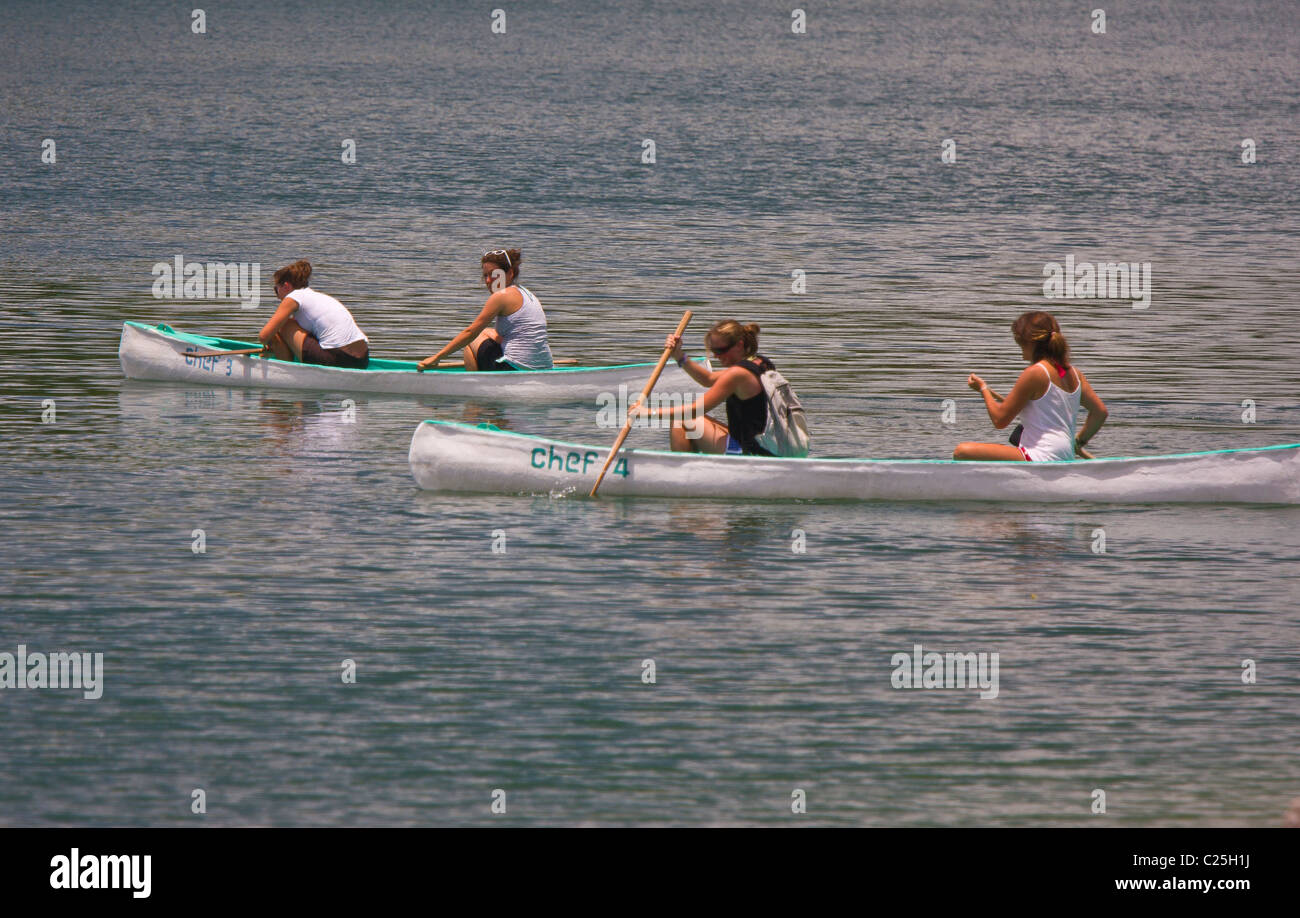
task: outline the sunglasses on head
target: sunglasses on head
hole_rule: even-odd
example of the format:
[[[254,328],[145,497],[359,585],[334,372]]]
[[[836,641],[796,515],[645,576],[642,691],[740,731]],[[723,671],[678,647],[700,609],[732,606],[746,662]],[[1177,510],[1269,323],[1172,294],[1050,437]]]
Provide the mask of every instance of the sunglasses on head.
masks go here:
[[[488,259],[492,257],[499,256],[504,256],[508,267],[513,267],[508,252],[505,250],[492,250],[484,254],[483,259]]]

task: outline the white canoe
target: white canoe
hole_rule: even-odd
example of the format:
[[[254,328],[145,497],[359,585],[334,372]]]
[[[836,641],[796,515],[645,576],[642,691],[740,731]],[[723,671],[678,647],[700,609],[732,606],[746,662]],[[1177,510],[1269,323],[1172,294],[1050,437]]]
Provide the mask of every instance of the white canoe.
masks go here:
[[[606,391],[617,396],[620,384],[638,392],[652,373],[654,363],[507,372],[466,372],[462,367],[418,372],[414,361],[371,359],[367,369],[362,370],[304,364],[251,355],[215,357],[194,356],[222,350],[238,350],[257,346],[246,342],[180,332],[165,325],[153,326],[125,321],[118,350],[122,369],[127,378],[176,381],[215,385],[415,395],[455,396],[512,401],[555,402],[592,400]],[[682,369],[669,362],[657,386],[693,397],[702,390]]]
[[[1157,456],[1038,463],[900,459],[777,458],[708,456],[636,449],[623,451],[601,485],[600,494],[675,497],[937,501],[983,500],[1049,502],[1089,501],[1114,503],[1199,502],[1300,503],[1300,443],[1267,447]],[[589,446],[456,423],[425,421],[415,431],[408,454],[412,472],[420,488],[454,492],[588,494],[608,454],[608,446]]]

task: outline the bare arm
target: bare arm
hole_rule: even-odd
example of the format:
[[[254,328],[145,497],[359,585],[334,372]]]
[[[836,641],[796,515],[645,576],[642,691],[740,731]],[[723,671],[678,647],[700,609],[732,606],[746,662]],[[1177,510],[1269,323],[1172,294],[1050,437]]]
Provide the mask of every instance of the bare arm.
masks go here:
[[[259,333],[258,338],[261,343],[266,344],[273,340],[285,323],[299,307],[299,303],[290,297],[284,297],[271,318]]]
[[[706,391],[690,405],[677,405],[645,411],[647,416],[672,419],[701,417],[720,405],[729,397],[734,394],[742,398],[746,397],[744,389],[747,380],[753,380],[755,385],[759,385],[753,374],[741,367],[732,367],[709,374],[715,379],[710,388]]]
[[[1081,396],[1081,402],[1088,412],[1083,431],[1076,436],[1076,449],[1082,449],[1096,434],[1108,417],[1108,411],[1105,405],[1095,393],[1083,373],[1076,369],[1082,389]]]
[[[968,378],[968,385],[982,394],[990,418],[996,429],[1004,429],[1024,408],[1029,402],[1042,396],[1046,391],[1046,386],[1051,385],[1038,365],[1034,364],[1022,372],[1007,397],[1003,399],[998,398],[980,377],[972,373]]]
[[[678,362],[687,374],[696,382],[707,387],[713,386],[722,375],[722,371],[711,371],[697,361],[682,362],[685,358],[685,353],[682,343],[682,338],[678,335],[668,335],[664,346],[673,348],[672,359]]]
[[[447,355],[468,345],[493,322],[502,309],[511,304],[506,291],[499,291],[489,297],[480,313],[471,324],[433,355],[419,362],[418,367],[424,369],[434,366]]]

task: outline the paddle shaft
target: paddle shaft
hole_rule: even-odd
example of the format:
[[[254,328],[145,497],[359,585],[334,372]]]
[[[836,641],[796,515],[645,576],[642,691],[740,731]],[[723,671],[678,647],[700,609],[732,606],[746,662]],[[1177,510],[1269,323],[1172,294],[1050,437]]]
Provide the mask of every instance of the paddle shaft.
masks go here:
[[[456,361],[441,361],[434,367],[426,369],[420,369],[419,372],[425,372],[429,369],[451,368],[464,366],[464,360]],[[553,360],[553,365],[558,366],[575,366],[579,365],[579,358],[561,358]]]
[[[601,470],[589,496],[594,497],[610,465],[613,461],[630,431],[634,419],[630,415],[625,422]],[[672,347],[665,348],[649,380],[638,399],[637,404],[645,403],[663,371],[672,352]],[[684,332],[693,315],[692,310],[686,310],[675,332],[675,336],[680,337]]]
[[[202,357],[231,356],[263,353],[269,348],[263,347],[245,349],[203,353],[193,352],[188,352],[183,356]],[[565,358],[552,361],[556,365],[577,365],[579,362],[577,358]],[[463,366],[463,360],[454,362],[440,362],[439,367],[448,367]]]
[[[182,356],[193,357],[206,357],[229,356],[255,354],[262,353],[268,349],[265,347],[203,353],[193,352],[187,352]]]

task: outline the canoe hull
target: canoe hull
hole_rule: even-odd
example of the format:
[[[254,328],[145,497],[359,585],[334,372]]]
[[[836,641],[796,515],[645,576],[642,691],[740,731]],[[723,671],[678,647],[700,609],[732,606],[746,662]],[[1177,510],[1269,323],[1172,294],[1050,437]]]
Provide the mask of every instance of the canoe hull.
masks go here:
[[[617,395],[620,384],[638,392],[652,372],[654,364],[499,373],[471,373],[456,369],[416,372],[414,361],[371,360],[372,369],[359,370],[294,363],[250,355],[208,358],[192,356],[197,353],[251,346],[246,343],[166,331],[129,321],[123,327],[118,354],[125,377],[136,379],[175,381],[211,385],[415,395],[452,396],[480,399],[541,402],[590,401],[605,391]],[[700,387],[681,369],[669,363],[656,389],[698,394]]]
[[[1300,443],[1291,446],[1166,456],[1049,463],[967,462],[924,460],[781,459],[752,457],[701,456],[642,450],[623,450],[623,474],[608,473],[600,488],[603,495],[769,499],[831,499],[909,501],[990,501],[1144,503],[1171,502],[1300,503]],[[456,492],[588,494],[608,453],[608,447],[586,446],[445,422],[427,421],[416,427],[408,459],[420,488]]]

